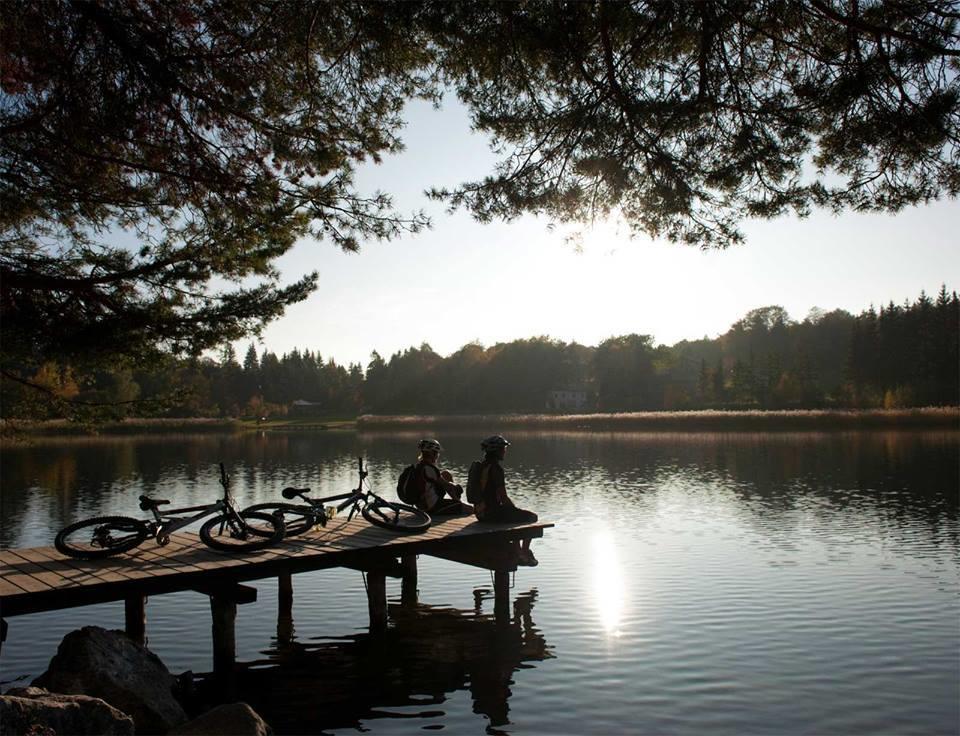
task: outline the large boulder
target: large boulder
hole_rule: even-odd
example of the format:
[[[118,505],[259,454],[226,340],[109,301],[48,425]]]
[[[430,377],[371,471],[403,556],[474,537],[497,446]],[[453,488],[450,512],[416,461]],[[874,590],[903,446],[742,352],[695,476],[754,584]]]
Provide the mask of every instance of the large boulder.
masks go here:
[[[85,695],[70,695],[48,692],[40,687],[13,688],[0,698],[0,734],[7,736],[30,734],[42,735],[111,736],[133,736],[135,726],[131,717],[98,698]]]
[[[36,679],[33,684],[58,693],[86,695],[99,698],[133,717],[137,734],[163,734],[187,720],[187,715],[172,694],[176,681],[157,656],[119,631],[109,631],[99,627],[88,626],[67,635],[61,643],[46,672]]]
[[[219,706],[188,722],[171,731],[169,736],[271,736],[273,731],[267,723],[246,703],[239,702]]]

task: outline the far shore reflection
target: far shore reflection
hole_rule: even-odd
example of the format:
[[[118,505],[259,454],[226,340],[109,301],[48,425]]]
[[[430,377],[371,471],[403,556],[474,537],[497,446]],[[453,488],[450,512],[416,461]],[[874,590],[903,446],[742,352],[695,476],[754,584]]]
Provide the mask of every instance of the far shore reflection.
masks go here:
[[[699,477],[720,479],[751,506],[771,514],[795,504],[794,485],[802,483],[805,495],[819,495],[826,506],[844,506],[855,500],[850,491],[887,492],[878,498],[885,504],[910,507],[893,513],[940,513],[933,507],[944,502],[952,518],[958,513],[956,452],[960,433],[937,431],[866,431],[858,432],[724,433],[518,432],[513,436],[525,449],[511,458],[511,480],[520,496],[536,504],[540,495],[596,483],[632,495],[638,488],[657,487],[670,470],[691,471]],[[374,487],[389,493],[410,454],[410,437],[348,432],[303,432],[226,435],[115,437],[0,447],[0,483],[4,512],[0,520],[0,548],[49,544],[49,532],[31,538],[30,530],[57,529],[91,512],[131,514],[138,494],[158,495],[186,505],[204,500],[218,492],[216,463],[223,462],[233,477],[234,494],[246,504],[270,500],[286,485],[342,491],[350,486],[354,457],[365,454]],[[476,453],[476,432],[445,435],[446,462],[460,478]],[[664,452],[670,454],[670,464],[663,464]],[[909,484],[910,494],[899,493]]]

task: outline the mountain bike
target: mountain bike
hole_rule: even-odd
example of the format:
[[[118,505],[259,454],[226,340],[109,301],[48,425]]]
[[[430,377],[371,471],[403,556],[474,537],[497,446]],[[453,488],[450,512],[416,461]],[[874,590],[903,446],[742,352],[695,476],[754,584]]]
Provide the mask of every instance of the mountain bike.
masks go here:
[[[268,513],[282,518],[288,537],[300,534],[317,527],[325,527],[328,521],[349,507],[348,522],[358,510],[366,520],[375,525],[391,531],[406,533],[422,532],[430,526],[432,519],[426,512],[409,505],[384,499],[364,486],[368,474],[363,465],[363,457],[358,459],[359,480],[358,487],[351,492],[322,498],[312,498],[306,495],[311,489],[285,488],[281,491],[284,498],[290,500],[300,497],[304,504],[293,504],[278,502],[261,503],[250,506],[244,512]]]
[[[98,559],[120,554],[132,550],[152,536],[160,546],[167,545],[172,533],[207,516],[214,515],[199,528],[199,535],[204,544],[217,551],[232,553],[257,550],[281,541],[285,532],[282,518],[271,514],[237,510],[229,485],[229,478],[222,463],[220,467],[220,482],[224,490],[223,497],[208,505],[170,509],[161,515],[159,507],[171,502],[167,500],[152,499],[145,495],[139,496],[140,510],[153,512],[154,520],[144,520],[123,516],[102,516],[83,520],[67,526],[57,534],[54,543],[57,550],[68,556],[80,559]],[[192,514],[186,518],[175,519],[169,517]]]

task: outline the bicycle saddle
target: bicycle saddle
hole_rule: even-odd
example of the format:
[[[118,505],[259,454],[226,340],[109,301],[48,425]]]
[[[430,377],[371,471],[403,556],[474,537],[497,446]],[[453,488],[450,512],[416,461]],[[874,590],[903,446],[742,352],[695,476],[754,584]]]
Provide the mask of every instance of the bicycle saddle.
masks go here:
[[[287,499],[292,499],[302,494],[309,492],[310,489],[308,488],[299,489],[291,487],[286,487],[281,492],[282,496]]]
[[[141,510],[146,511],[160,506],[166,504],[170,504],[169,500],[152,499],[144,495],[139,496]]]

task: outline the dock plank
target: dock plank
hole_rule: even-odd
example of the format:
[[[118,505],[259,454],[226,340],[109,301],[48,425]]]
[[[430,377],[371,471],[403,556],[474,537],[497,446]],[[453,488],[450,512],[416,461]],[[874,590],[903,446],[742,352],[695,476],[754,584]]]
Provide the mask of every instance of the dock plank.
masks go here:
[[[10,554],[20,558],[23,562],[15,564],[15,568],[21,572],[28,574],[53,588],[63,587],[77,584],[76,582],[64,577],[58,573],[48,569],[37,560],[42,558],[37,554],[28,549],[24,550],[11,550]]]
[[[49,571],[59,575],[65,581],[65,587],[81,587],[92,578],[96,578],[95,571],[91,569],[85,569],[81,561],[76,561],[64,557],[58,552],[52,548],[31,548],[15,550],[17,554],[42,566]],[[77,566],[70,563],[72,562],[78,562]]]
[[[51,586],[38,580],[34,579],[31,575],[17,572],[6,574],[3,578],[21,588],[28,593],[44,592],[54,590]]]
[[[0,577],[0,598],[7,596],[20,596],[28,592],[5,577]]]

